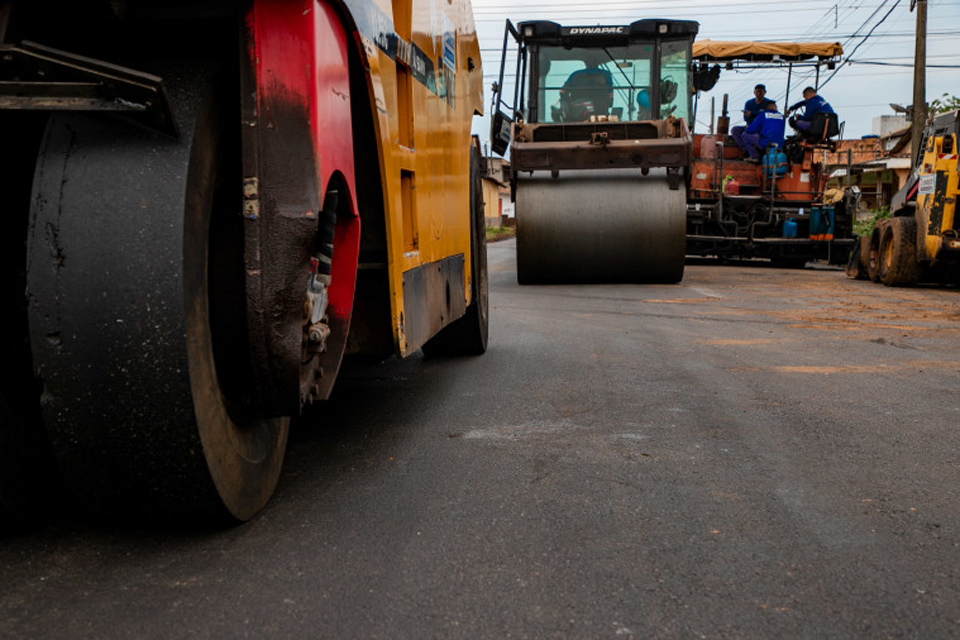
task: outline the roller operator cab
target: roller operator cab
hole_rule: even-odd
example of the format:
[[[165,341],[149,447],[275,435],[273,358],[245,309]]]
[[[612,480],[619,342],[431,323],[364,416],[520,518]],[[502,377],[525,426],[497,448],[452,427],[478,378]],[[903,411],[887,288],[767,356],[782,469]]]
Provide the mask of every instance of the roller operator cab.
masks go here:
[[[502,154],[510,147],[513,197],[516,203],[518,280],[522,283],[565,282],[679,282],[683,273],[687,167],[691,160],[692,141],[688,127],[692,98],[691,47],[699,26],[696,22],[652,19],[621,26],[565,26],[543,21],[506,24],[501,71],[495,90],[491,138],[493,151]],[[505,77],[508,62],[516,63],[514,76]]]
[[[408,355],[421,348],[430,355],[483,353],[487,339],[487,283],[479,157],[470,135],[471,117],[482,112],[482,69],[471,9],[467,0],[344,0],[263,0],[190,2],[150,0],[15,0],[0,4],[0,157],[7,229],[2,236],[4,315],[9,329],[0,362],[0,513],[20,518],[75,503],[101,514],[249,519],[266,504],[278,480],[290,422],[307,404],[329,397],[344,354]]]

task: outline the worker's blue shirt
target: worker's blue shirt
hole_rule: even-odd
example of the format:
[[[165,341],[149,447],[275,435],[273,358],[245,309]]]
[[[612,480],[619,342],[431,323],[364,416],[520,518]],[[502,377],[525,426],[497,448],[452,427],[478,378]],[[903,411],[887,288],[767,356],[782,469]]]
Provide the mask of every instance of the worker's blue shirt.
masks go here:
[[[798,116],[798,119],[807,121],[811,121],[816,113],[821,113],[830,114],[835,113],[831,106],[819,95],[815,95],[804,102],[804,113]]]
[[[757,116],[750,125],[746,128],[745,133],[759,133],[759,138],[760,146],[765,147],[772,143],[776,143],[780,147],[784,145],[785,121],[783,114],[773,111],[764,111],[757,114]]]
[[[762,101],[758,103],[755,98],[751,98],[746,102],[743,110],[744,112],[744,119],[748,124],[752,123],[758,114],[765,111],[768,104],[773,101],[765,97]]]

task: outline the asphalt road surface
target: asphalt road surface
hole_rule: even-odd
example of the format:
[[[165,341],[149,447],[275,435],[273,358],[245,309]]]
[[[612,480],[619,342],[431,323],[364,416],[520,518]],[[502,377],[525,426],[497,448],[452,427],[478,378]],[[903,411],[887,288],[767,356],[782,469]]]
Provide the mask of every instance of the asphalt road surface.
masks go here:
[[[894,289],[848,279],[840,272],[691,264],[680,286],[517,286],[513,241],[491,244],[491,344],[484,357],[453,360],[412,359],[351,366],[331,400],[297,421],[276,498],[255,521],[226,531],[157,531],[68,521],[0,539],[0,638],[470,638],[960,638],[960,292],[947,288]]]

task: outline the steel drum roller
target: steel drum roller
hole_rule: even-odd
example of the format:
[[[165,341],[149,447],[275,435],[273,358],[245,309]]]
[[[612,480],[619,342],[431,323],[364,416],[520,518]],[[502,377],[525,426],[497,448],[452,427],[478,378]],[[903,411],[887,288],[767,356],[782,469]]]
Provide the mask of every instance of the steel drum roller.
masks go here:
[[[518,280],[521,284],[544,283],[628,282],[639,283],[674,283],[682,280],[685,256],[685,192],[682,185],[676,190],[670,189],[665,170],[652,170],[644,176],[639,169],[563,170],[555,178],[547,171],[519,174],[516,195]]]

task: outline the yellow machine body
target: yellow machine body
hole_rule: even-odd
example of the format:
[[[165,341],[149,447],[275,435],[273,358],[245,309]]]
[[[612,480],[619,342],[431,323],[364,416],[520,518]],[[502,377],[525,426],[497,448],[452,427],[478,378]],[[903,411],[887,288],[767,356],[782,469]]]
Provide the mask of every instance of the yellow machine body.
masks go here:
[[[960,247],[960,239],[954,229],[956,205],[960,182],[958,171],[957,136],[953,133],[942,136],[929,136],[926,146],[920,174],[917,198],[917,216],[919,229],[925,229],[925,233],[918,234],[918,259],[932,261],[941,257],[943,251],[957,251]]]
[[[478,355],[486,350],[488,325],[479,145],[471,140],[471,123],[483,105],[480,52],[469,0],[257,0],[205,3],[16,0],[0,2],[0,83],[19,88],[0,96],[4,152],[0,160],[13,226],[0,240],[0,252],[11,257],[0,281],[13,302],[4,311],[17,334],[0,370],[0,516],[44,514],[59,491],[99,513],[243,521],[264,507],[279,479],[291,418],[330,396],[345,354],[406,356],[422,347],[428,356]]]
[[[386,222],[392,323],[397,350],[403,356],[419,348],[430,335],[415,335],[409,328],[409,306],[426,293],[415,290],[411,273],[458,254],[464,256],[463,306],[471,301],[471,264],[469,210],[469,148],[464,142],[470,139],[472,115],[482,113],[483,95],[479,45],[469,3],[438,0],[400,0],[391,4],[380,2],[383,14],[391,15],[396,36],[396,47],[376,40],[361,31],[374,104],[378,112],[377,127]],[[431,75],[423,73],[421,52],[438,66]],[[426,292],[428,298],[447,296],[445,291]],[[422,80],[424,74],[436,78],[436,86]]]

